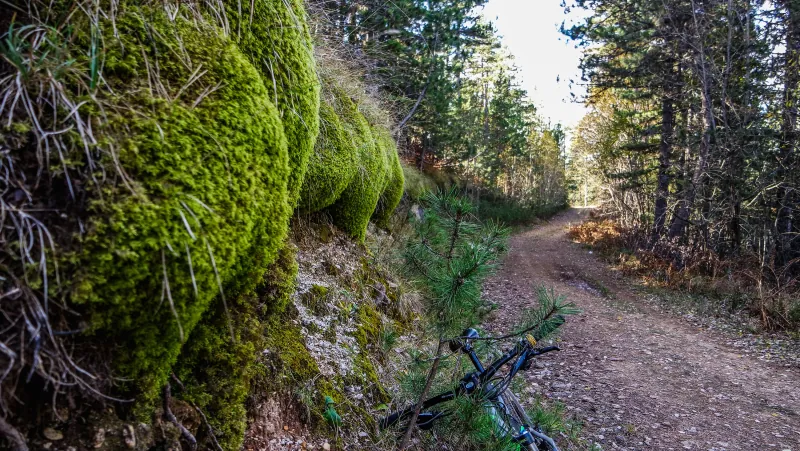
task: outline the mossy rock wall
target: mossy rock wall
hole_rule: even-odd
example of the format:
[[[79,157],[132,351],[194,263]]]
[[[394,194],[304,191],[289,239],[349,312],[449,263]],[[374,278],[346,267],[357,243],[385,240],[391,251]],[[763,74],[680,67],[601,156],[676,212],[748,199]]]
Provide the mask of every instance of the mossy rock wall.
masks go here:
[[[108,108],[108,125],[98,131],[105,141],[115,143],[119,162],[132,182],[105,187],[103,195],[91,201],[89,221],[79,250],[69,258],[76,273],[72,301],[87,308],[96,337],[126,349],[115,357],[118,375],[133,379],[132,387],[146,399],[154,398],[165,381],[185,341],[203,313],[220,294],[220,287],[246,288],[254,274],[261,274],[274,258],[285,236],[290,210],[287,200],[288,159],[282,123],[261,76],[237,47],[216,28],[183,18],[169,19],[162,8],[123,7],[115,22],[119,38],[108,37],[104,76],[118,97],[104,99],[120,109]],[[160,80],[171,101],[151,95],[148,85],[148,67],[158,64]],[[207,72],[197,84],[184,88],[186,81],[199,66]],[[197,103],[207,86],[220,87]],[[162,39],[150,39],[154,30]]]
[[[398,154],[396,144],[388,130],[382,129],[375,130],[377,144],[384,152],[387,156],[389,167],[388,179],[372,218],[373,222],[380,227],[385,229],[389,229],[389,221],[395,209],[400,202],[404,192],[404,185],[405,181],[403,168],[402,168]]]
[[[369,131],[353,102],[339,90],[328,100],[324,100],[320,109],[320,134],[309,162],[308,169],[303,185],[298,207],[301,211],[315,212],[332,205],[351,182],[356,173],[359,153],[357,149],[362,146],[368,146],[370,138]]]
[[[323,103],[321,109],[321,133],[314,152],[310,160],[308,173],[304,181],[299,208],[303,211],[313,212],[326,209],[337,226],[359,241],[364,239],[368,223],[372,218],[379,226],[386,227],[389,218],[403,195],[403,174],[398,155],[396,144],[389,130],[381,125],[371,123],[359,109],[357,103],[331,81],[323,83]]]
[[[75,113],[87,117],[98,143],[84,143],[73,131],[68,135],[75,145],[62,172],[51,177],[64,179],[64,173],[83,174],[75,221],[56,224],[53,256],[63,276],[61,285],[50,284],[48,294],[77,314],[57,329],[82,331],[65,342],[75,346],[77,359],[110,371],[101,376],[118,378],[112,395],[135,399],[133,413],[141,420],[149,417],[173,371],[187,388],[173,394],[202,408],[227,448],[238,449],[245,426],[245,397],[258,374],[257,357],[281,325],[274,321],[289,302],[297,269],[291,248],[285,246],[288,222],[302,189],[307,211],[328,211],[338,226],[362,241],[371,217],[381,218],[395,206],[403,184],[395,144],[387,128],[369,123],[352,97],[334,88],[320,112],[320,87],[301,0],[228,1],[223,16],[195,4],[119,1],[113,19],[103,18],[95,26],[72,1],[57,1],[53,18],[62,13],[68,26],[54,18],[53,31],[72,52],[65,59],[82,68],[101,62],[91,97],[83,83],[65,84],[65,93],[86,100]],[[30,124],[14,123],[12,136],[31,135]],[[85,49],[101,47],[101,55],[92,62]],[[61,211],[57,200],[48,198],[40,203]],[[3,146],[23,151],[10,140],[0,136]],[[84,149],[95,158],[90,176]],[[321,122],[324,128],[310,164]],[[33,281],[32,290],[44,290],[42,281]]]
[[[281,114],[288,145],[290,173],[288,187],[288,197],[291,207],[296,206],[308,164],[308,160],[312,153],[319,130],[320,84],[317,76],[312,41],[306,20],[306,14],[302,0],[255,0],[251,2],[236,0],[225,0],[230,34],[245,54],[261,74]]]

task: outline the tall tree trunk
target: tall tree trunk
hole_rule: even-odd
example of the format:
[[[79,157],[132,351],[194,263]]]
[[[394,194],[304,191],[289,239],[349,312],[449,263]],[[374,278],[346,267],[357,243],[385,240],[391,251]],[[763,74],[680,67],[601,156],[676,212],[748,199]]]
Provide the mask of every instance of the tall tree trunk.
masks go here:
[[[691,157],[691,145],[687,139],[692,113],[691,108],[687,107],[680,113],[681,121],[682,138],[678,146],[680,150],[678,160],[676,164],[677,172],[673,175],[675,182],[675,190],[678,200],[674,203],[671,218],[669,229],[671,230],[675,227],[675,223],[678,219],[680,209],[686,196],[686,190],[690,183],[688,163]]]
[[[709,95],[704,91],[701,102],[701,112],[703,131],[701,139],[700,152],[693,173],[690,183],[684,188],[684,196],[676,210],[675,217],[671,225],[669,233],[669,238],[676,238],[683,237],[689,224],[690,217],[693,210],[698,190],[701,186],[706,172],[711,143],[711,131],[714,126],[713,113],[711,109],[711,100]]]
[[[783,112],[779,156],[779,163],[776,175],[779,186],[776,198],[777,263],[782,266],[788,264],[795,256],[798,247],[795,222],[798,205],[797,187],[792,184],[790,179],[795,176],[797,155],[797,134],[796,130],[798,113],[798,86],[800,78],[800,3],[796,0],[781,0],[781,6],[785,7],[786,17],[786,41]]]
[[[707,59],[703,40],[706,34],[706,29],[702,28],[697,16],[697,9],[694,0],[692,0],[692,7],[695,36],[698,42],[695,46],[698,52],[695,66],[702,90],[701,100],[702,133],[700,151],[690,184],[685,191],[686,195],[677,211],[675,220],[669,232],[670,238],[683,237],[688,226],[690,217],[693,210],[696,197],[705,177],[712,137],[715,127],[715,121],[711,93],[713,80]]]
[[[669,94],[665,94],[662,98],[661,119],[661,140],[659,150],[659,166],[656,193],[654,223],[654,239],[657,239],[663,235],[664,227],[666,218],[670,179],[670,162],[672,150],[674,126],[674,100]],[[671,92],[671,87],[667,86],[664,92]]]

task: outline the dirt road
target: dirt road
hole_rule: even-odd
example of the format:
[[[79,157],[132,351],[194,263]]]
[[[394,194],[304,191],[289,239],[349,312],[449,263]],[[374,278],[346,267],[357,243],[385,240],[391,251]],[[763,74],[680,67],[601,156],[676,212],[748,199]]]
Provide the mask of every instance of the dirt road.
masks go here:
[[[646,450],[783,450],[800,451],[800,369],[757,359],[727,345],[724,338],[716,333],[700,329],[641,300],[631,286],[603,262],[566,237],[566,227],[584,220],[588,210],[572,209],[553,218],[550,222],[512,237],[510,251],[500,271],[487,283],[486,295],[501,306],[486,328],[495,331],[506,330],[521,310],[534,299],[537,286],[544,285],[567,297],[584,311],[580,316],[570,318],[561,336],[563,351],[543,357],[539,368],[528,372],[526,376],[536,391],[563,402],[584,421],[584,436],[607,449]]]

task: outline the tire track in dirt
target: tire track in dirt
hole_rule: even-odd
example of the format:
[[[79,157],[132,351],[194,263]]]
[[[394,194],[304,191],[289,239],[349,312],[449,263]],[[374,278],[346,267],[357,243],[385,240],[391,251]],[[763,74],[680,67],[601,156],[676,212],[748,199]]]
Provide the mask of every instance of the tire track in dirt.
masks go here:
[[[566,237],[567,228],[585,219],[589,210],[571,209],[556,216],[549,222],[513,236],[503,266],[486,284],[485,295],[500,306],[484,327],[495,333],[507,330],[516,320],[520,311],[536,300],[536,288],[541,285],[554,288],[584,311],[580,316],[569,318],[561,336],[563,351],[544,356],[537,367],[525,375],[534,391],[564,402],[584,423],[583,435],[606,449],[643,450],[783,450],[800,451],[800,370],[753,358],[730,346],[716,333],[700,329],[673,315],[659,311],[640,299],[627,282],[606,264]],[[612,296],[604,296],[598,286],[606,287]]]

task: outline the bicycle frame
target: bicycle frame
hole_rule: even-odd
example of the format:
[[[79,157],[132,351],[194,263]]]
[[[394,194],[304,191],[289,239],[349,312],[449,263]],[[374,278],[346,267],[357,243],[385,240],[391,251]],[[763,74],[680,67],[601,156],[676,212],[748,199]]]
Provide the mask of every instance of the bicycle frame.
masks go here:
[[[489,393],[487,411],[494,420],[499,432],[510,436],[514,442],[530,449],[536,449],[536,439],[547,443],[555,451],[559,450],[551,438],[533,429],[533,425],[522,424],[518,425],[509,424],[506,418],[510,418],[511,414],[506,405],[502,391],[492,395],[495,388],[491,381],[501,368],[514,361],[507,376],[509,380],[534,357],[560,348],[554,346],[536,350],[529,343],[522,340],[487,367],[483,365],[471,344],[471,340],[479,338],[476,330],[470,329],[463,332],[463,340],[452,341],[449,348],[454,352],[461,351],[467,355],[476,370],[465,375],[461,380],[458,387],[451,391],[440,394],[424,401],[420,410],[424,411],[434,406],[454,399],[459,396],[471,395],[480,389],[482,393]],[[385,428],[413,414],[415,406],[412,405],[381,420],[381,427]],[[422,429],[429,429],[435,421],[445,415],[439,411],[419,417],[416,424]]]

